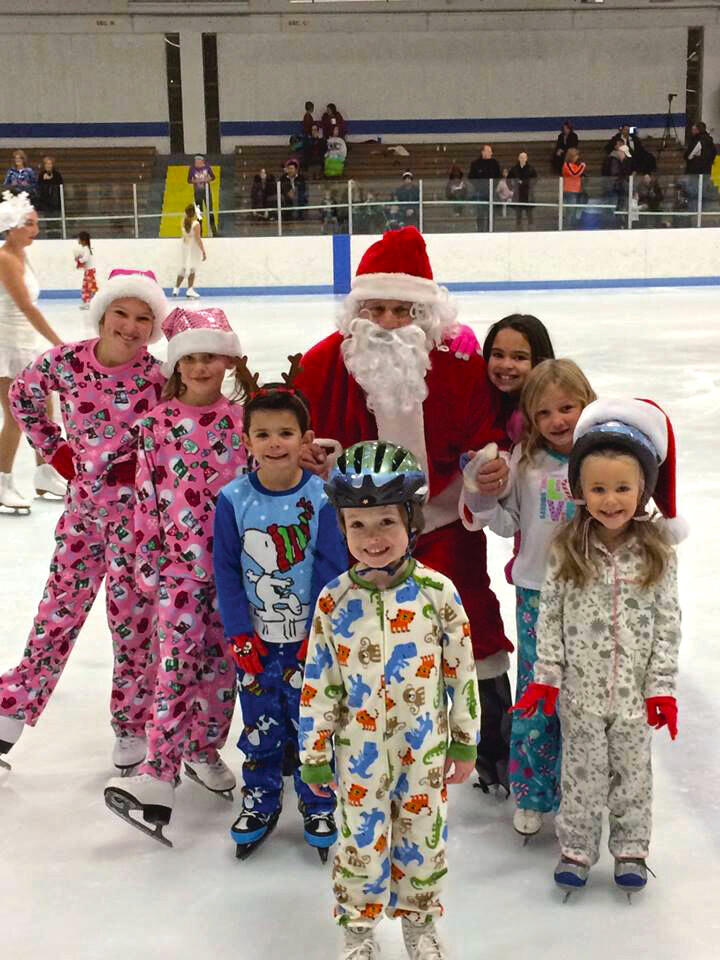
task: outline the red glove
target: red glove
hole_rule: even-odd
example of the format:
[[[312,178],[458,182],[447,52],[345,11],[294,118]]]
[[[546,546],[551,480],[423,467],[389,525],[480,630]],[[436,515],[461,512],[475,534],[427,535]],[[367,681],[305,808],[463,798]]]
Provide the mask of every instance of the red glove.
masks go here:
[[[137,459],[134,454],[130,459],[112,463],[109,467],[107,476],[108,480],[111,484],[127,484],[134,485],[136,472]]]
[[[239,669],[249,674],[256,675],[265,672],[260,657],[267,655],[267,649],[258,635],[254,633],[241,635],[231,638],[231,652]]]
[[[296,655],[297,660],[302,663],[304,663],[307,657],[309,637],[308,634],[306,634]]]
[[[509,711],[521,711],[522,718],[531,718],[536,714],[539,703],[544,699],[543,711],[546,716],[551,716],[556,711],[556,702],[559,692],[559,688],[544,684],[531,683],[525,693]]]
[[[51,458],[49,462],[52,467],[65,479],[69,481],[75,477],[76,473],[74,462],[74,455],[72,449],[67,443],[63,443],[56,451]]]
[[[678,730],[677,720],[678,714],[677,703],[675,697],[669,696],[661,696],[657,697],[651,697],[646,699],[647,721],[650,726],[659,729],[667,723],[669,733],[672,740],[676,738]]]

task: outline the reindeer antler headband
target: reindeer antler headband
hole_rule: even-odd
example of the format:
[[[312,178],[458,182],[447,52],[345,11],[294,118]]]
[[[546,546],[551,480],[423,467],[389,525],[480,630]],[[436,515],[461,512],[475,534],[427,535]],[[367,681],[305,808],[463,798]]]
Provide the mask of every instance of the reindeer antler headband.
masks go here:
[[[279,393],[285,393],[295,396],[307,410],[307,403],[301,391],[292,385],[302,369],[301,364],[302,354],[298,353],[287,358],[290,363],[289,371],[281,373],[282,383],[273,383],[261,386],[258,384],[259,373],[252,374],[247,365],[247,356],[241,357],[238,364],[239,369],[246,378],[248,385],[252,386],[248,399],[252,401],[257,398]]]

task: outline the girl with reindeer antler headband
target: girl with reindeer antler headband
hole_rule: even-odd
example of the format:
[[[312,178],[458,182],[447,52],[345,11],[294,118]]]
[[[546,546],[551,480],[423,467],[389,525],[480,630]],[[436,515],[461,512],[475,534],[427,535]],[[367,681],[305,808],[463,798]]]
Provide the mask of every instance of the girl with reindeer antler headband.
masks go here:
[[[237,669],[239,697],[245,726],[238,744],[245,756],[241,810],[231,829],[238,858],[245,859],[269,836],[277,822],[282,805],[283,769],[292,768],[306,842],[325,860],[337,834],[334,818],[335,796],[317,797],[301,779],[298,767],[298,726],[308,634],[320,589],[347,568],[347,554],[334,511],[323,489],[323,480],[300,467],[301,452],[313,439],[307,401],[293,383],[299,370],[300,355],[289,357],[291,365],[282,382],[260,385],[245,363],[246,378],[252,385],[244,411],[244,442],[253,459],[254,470],[224,487],[217,501],[214,532],[214,567],[221,615]]]

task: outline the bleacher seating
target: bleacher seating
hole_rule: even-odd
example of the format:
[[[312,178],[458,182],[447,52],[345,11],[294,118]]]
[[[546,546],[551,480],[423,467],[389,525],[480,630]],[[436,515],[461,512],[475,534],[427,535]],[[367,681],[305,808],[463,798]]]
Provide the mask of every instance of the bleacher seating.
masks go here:
[[[55,158],[55,165],[63,177],[68,236],[73,236],[81,229],[87,229],[93,238],[134,236],[132,183],[137,183],[138,213],[147,212],[149,190],[157,151],[154,147],[93,147],[71,148],[62,147],[28,148],[18,144],[26,153],[29,165],[36,170],[40,167],[43,156],[49,154]],[[5,172],[12,164],[12,149],[0,152],[0,178],[4,178]],[[124,216],[121,220],[84,220],[83,216]]]

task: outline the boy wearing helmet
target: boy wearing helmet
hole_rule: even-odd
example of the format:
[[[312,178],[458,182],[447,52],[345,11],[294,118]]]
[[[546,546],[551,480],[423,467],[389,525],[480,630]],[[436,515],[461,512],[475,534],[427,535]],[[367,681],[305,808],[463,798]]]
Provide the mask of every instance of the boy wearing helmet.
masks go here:
[[[427,495],[427,480],[415,457],[402,447],[380,441],[364,441],[349,448],[339,458],[325,490],[336,508],[356,565],[324,588],[318,599],[309,642],[300,713],[301,777],[320,796],[337,791],[342,828],[334,867],[335,915],[345,932],[344,959],[373,960],[378,954],[372,931],[382,912],[401,917],[408,956],[441,960],[444,956],[433,924],[441,913],[440,886],[447,869],[445,854],[447,835],[447,784],[464,782],[473,770],[479,726],[477,684],[468,621],[456,589],[448,578],[416,562],[410,554],[423,525],[422,507]]]

